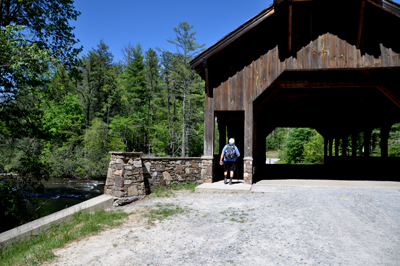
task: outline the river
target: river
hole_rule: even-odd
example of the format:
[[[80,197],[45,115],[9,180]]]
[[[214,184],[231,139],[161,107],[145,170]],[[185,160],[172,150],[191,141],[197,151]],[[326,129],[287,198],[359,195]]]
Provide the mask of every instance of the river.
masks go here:
[[[38,211],[39,218],[77,204],[100,195],[104,194],[104,181],[86,180],[71,179],[67,180],[61,179],[55,179],[44,182],[44,193],[32,195],[36,198],[43,200],[44,204]]]

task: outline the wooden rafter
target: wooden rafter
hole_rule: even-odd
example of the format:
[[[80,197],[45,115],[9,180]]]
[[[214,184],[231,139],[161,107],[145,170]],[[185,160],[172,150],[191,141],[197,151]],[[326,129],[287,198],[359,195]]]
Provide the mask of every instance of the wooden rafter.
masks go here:
[[[290,54],[292,50],[292,4],[293,3],[289,2],[289,11],[288,18],[289,16],[288,27],[288,50]]]
[[[394,103],[399,107],[400,107],[400,99],[390,91],[387,87],[383,86],[377,86],[378,89],[384,94]]]
[[[359,20],[358,30],[357,41],[357,49],[360,49],[361,40],[363,25],[364,16],[365,4],[365,0],[362,0],[361,3],[360,13]]]

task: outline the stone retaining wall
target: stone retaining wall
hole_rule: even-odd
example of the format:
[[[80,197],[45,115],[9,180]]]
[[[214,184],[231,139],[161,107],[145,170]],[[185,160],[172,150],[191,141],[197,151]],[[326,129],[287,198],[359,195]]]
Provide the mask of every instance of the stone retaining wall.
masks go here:
[[[111,156],[104,193],[120,198],[129,197],[142,196],[150,192],[151,188],[158,186],[169,186],[172,184],[176,184],[190,182],[203,183],[212,181],[212,160],[208,160],[200,157],[142,157],[142,153],[134,152],[110,152]]]
[[[145,195],[146,193],[145,180],[144,180],[141,157],[142,153],[136,152],[110,152],[111,156],[104,192],[106,194],[112,195],[116,197],[129,197]]]
[[[151,188],[155,186],[160,185],[168,186],[172,184],[184,183],[189,182],[204,183],[206,179],[205,171],[203,169],[207,167],[202,158],[198,157],[143,157],[142,160],[144,166],[143,171],[144,171],[144,175],[147,179]]]

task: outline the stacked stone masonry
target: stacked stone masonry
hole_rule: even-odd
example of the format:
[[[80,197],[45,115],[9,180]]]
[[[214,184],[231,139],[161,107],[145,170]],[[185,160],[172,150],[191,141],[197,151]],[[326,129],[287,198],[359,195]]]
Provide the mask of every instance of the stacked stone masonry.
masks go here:
[[[212,178],[212,160],[204,160],[199,157],[187,157],[183,158],[171,157],[142,157],[142,153],[132,152],[111,152],[111,157],[107,177],[105,189],[105,193],[117,197],[127,197],[142,196],[149,192],[154,186],[169,186],[173,184],[192,182],[200,183],[211,182]]]
[[[252,184],[253,174],[253,169],[252,158],[245,158],[243,159],[244,167],[244,171],[243,175],[244,183],[248,184]]]
[[[132,152],[128,153],[120,152],[111,152],[111,158],[108,170],[106,183],[105,188],[105,194],[112,195],[116,197],[128,197],[145,195],[146,191],[142,166],[141,153],[136,153]]]
[[[200,157],[183,157],[179,158],[175,157],[143,157],[142,159],[144,166],[143,170],[145,177],[148,181],[150,188],[161,185],[165,186],[169,186],[172,184],[186,183],[188,182],[205,183],[205,177],[203,173],[203,163]]]

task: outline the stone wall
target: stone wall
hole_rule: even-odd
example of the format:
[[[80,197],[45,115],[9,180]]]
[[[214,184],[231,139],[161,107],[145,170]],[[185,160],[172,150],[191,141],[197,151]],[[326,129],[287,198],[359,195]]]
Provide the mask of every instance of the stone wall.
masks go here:
[[[252,184],[253,182],[253,159],[248,157],[246,157],[244,158],[243,159],[244,166],[243,171],[243,175],[244,183],[247,184]]]
[[[142,159],[144,167],[143,168],[144,176],[148,181],[150,188],[161,185],[168,186],[175,183],[176,184],[189,182],[204,183],[206,179],[205,171],[202,169],[207,166],[203,164],[203,160],[199,157],[143,157]]]
[[[104,193],[117,197],[126,197],[141,196],[146,194],[146,189],[144,177],[143,173],[141,157],[142,153],[134,152],[110,152],[111,156]]]
[[[212,182],[212,161],[198,157],[142,157],[142,153],[134,152],[110,152],[111,156],[104,193],[119,198],[143,196],[156,186],[168,186],[175,184],[190,182],[202,183],[207,182]]]

